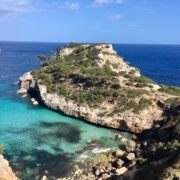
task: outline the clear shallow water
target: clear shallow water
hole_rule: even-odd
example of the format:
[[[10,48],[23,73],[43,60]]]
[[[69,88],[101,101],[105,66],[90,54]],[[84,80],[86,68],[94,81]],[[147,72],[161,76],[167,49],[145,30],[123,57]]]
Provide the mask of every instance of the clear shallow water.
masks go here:
[[[22,98],[21,95],[17,95],[16,92],[18,88],[17,82],[18,78],[26,72],[40,67],[39,63],[35,61],[35,57],[39,54],[46,54],[50,50],[56,50],[57,47],[65,44],[63,43],[32,43],[4,42],[0,42],[0,70],[0,142],[5,146],[5,156],[10,162],[15,172],[22,172],[21,179],[25,180],[38,178],[39,180],[45,173],[47,170],[49,176],[61,177],[68,175],[74,164],[74,158],[80,158],[80,156],[75,153],[76,150],[80,150],[88,146],[87,140],[91,139],[96,140],[97,147],[107,146],[113,148],[117,148],[122,143],[112,140],[112,139],[117,133],[105,128],[93,125],[77,119],[65,116],[57,112],[53,111],[41,106],[32,106],[29,98]],[[180,73],[179,69],[180,65],[180,46],[154,45],[133,45],[113,44],[114,48],[118,54],[124,57],[125,61],[130,61],[132,65],[140,68],[142,74],[151,78],[155,81],[163,84],[180,86]],[[129,137],[128,133],[122,133],[124,137]]]
[[[54,50],[59,46],[64,44],[60,43],[27,43],[5,42],[0,42],[0,49],[2,50],[0,53],[0,119],[0,141],[3,145],[5,149],[4,155],[10,162],[13,169],[17,174],[21,175],[20,178],[25,180],[32,179],[41,179],[44,174],[57,177],[61,177],[69,175],[75,163],[73,159],[80,159],[82,155],[77,155],[76,150],[82,150],[88,146],[87,141],[90,140],[95,140],[97,149],[106,150],[108,146],[112,149],[116,149],[123,143],[113,140],[113,139],[117,133],[112,131],[112,130],[91,124],[84,121],[69,117],[41,106],[33,106],[30,101],[30,97],[23,98],[15,92],[18,90],[18,78],[26,72],[40,67],[39,63],[35,61],[35,57],[39,54],[45,54],[50,50]],[[128,137],[130,134],[121,132],[124,137]],[[83,156],[89,155],[89,151],[85,151]]]

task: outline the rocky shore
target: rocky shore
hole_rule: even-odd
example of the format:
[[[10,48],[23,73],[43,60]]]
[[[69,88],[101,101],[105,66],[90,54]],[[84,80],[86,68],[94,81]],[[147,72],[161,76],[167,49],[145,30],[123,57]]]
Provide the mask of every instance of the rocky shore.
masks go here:
[[[67,115],[83,119],[92,123],[134,133],[137,134],[134,137],[126,142],[124,150],[119,149],[115,152],[104,153],[107,158],[89,165],[87,172],[76,166],[75,176],[68,179],[77,179],[88,180],[92,179],[103,180],[144,180],[142,179],[150,180],[154,179],[165,180],[176,180],[180,179],[180,115],[180,108],[179,88],[160,86],[141,76],[138,69],[130,66],[114,51],[111,44],[99,44],[94,46],[84,45],[76,47],[67,46],[57,50],[54,62],[49,62],[41,67],[39,71],[25,73],[20,79],[20,89],[17,93],[30,93],[32,97],[31,101],[35,106],[39,103],[44,105],[52,109],[62,112]],[[67,67],[71,66],[70,59],[73,63],[77,56],[82,58],[87,57],[93,59],[87,59],[80,62],[80,65],[86,61],[92,60],[94,64],[89,66],[85,65],[81,70],[75,69],[73,73],[72,70]],[[101,67],[112,74],[111,80],[104,70],[99,79],[94,77],[94,66],[97,66],[97,70],[101,71]],[[97,53],[95,59],[92,55],[90,50]],[[91,68],[91,72],[86,70],[86,66]],[[49,180],[45,175],[41,180]],[[101,99],[102,101],[97,100],[96,94]],[[94,104],[90,105],[92,99]],[[118,135],[117,139],[122,139]],[[92,77],[87,73],[91,73]],[[109,89],[107,91],[101,89]],[[99,87],[101,84],[102,88]]]

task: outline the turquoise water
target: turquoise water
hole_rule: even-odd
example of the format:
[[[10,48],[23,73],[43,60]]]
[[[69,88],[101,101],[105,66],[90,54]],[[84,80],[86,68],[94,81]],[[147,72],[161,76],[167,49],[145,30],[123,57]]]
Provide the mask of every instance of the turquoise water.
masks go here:
[[[27,43],[5,42],[0,42],[0,46],[2,50],[0,54],[0,133],[0,143],[2,143],[4,147],[4,155],[8,160],[15,173],[23,180],[28,180],[41,179],[43,175],[50,176],[58,177],[72,176],[71,171],[74,171],[73,167],[83,158],[91,154],[91,156],[99,150],[104,151],[111,147],[111,149],[118,148],[121,143],[114,140],[113,139],[117,133],[109,129],[94,125],[81,120],[66,116],[62,114],[42,106],[32,106],[29,96],[22,98],[22,95],[16,94],[18,87],[18,80],[25,72],[39,68],[40,64],[34,58],[39,54],[45,54],[50,50],[54,50],[59,46],[64,44],[60,43]],[[96,140],[95,145],[96,147],[94,151],[83,150],[85,148],[90,145],[86,142],[89,140]],[[75,152],[82,149],[84,153],[79,155]],[[128,133],[121,133],[127,138]]]
[[[5,149],[5,157],[7,157],[15,171],[19,171],[23,174],[19,177],[22,179],[28,179],[35,178],[35,175],[42,175],[48,169],[50,175],[57,177],[63,177],[69,174],[70,165],[74,159],[79,159],[93,153],[92,151],[84,151],[83,155],[78,155],[75,151],[82,150],[88,146],[87,140],[96,140],[96,150],[107,150],[107,148],[113,149],[117,149],[121,143],[113,140],[117,132],[98,126],[93,125],[77,119],[69,117],[41,106],[33,106],[30,101],[30,97],[22,98],[20,95],[14,94],[19,101],[13,101],[6,98],[0,98],[0,105],[1,109],[0,120],[1,127],[0,136],[0,141],[3,145]],[[59,163],[69,169],[66,171],[58,172],[57,158]],[[12,165],[15,163],[23,163],[23,168],[20,169]],[[30,156],[28,163],[24,160],[26,156]],[[128,133],[121,133],[124,137],[128,138]],[[68,153],[68,157],[63,155]],[[53,172],[52,169],[56,169]]]
[[[112,147],[118,147],[115,141],[110,142],[115,144],[109,144],[109,142],[101,141],[100,137],[104,136],[109,137],[115,137],[115,133],[108,129],[98,126],[93,125],[77,119],[66,116],[57,112],[53,111],[40,106],[35,106],[31,105],[29,97],[26,98],[26,99],[19,97],[19,102],[14,102],[10,100],[3,98],[0,99],[1,113],[0,117],[1,121],[1,136],[0,140],[3,144],[5,148],[13,152],[18,151],[29,152],[35,150],[43,150],[53,154],[62,153],[75,153],[76,150],[83,149],[87,144],[87,140],[97,140],[99,145],[112,145]]]
[[[9,161],[14,171],[23,180],[37,180],[41,179],[43,175],[50,176],[58,177],[72,176],[71,172],[75,164],[78,164],[78,160],[90,154],[91,156],[99,150],[104,151],[109,148],[114,149],[122,147],[123,142],[113,140],[117,133],[109,129],[91,124],[84,121],[69,117],[41,106],[33,106],[30,101],[29,97],[23,98],[15,92],[18,90],[18,78],[28,71],[39,68],[40,64],[35,61],[35,57],[40,54],[45,54],[50,50],[56,50],[57,47],[66,44],[64,43],[32,43],[26,42],[22,43],[18,42],[0,42],[0,47],[2,51],[0,53],[0,135],[0,141],[5,148],[4,155]],[[148,45],[131,45],[115,44],[114,47],[118,54],[124,57],[126,61],[130,61],[132,65],[141,69],[143,75],[153,78],[153,80],[159,83],[163,83],[169,85],[180,85],[180,73],[179,69],[180,61],[180,46]],[[83,149],[90,145],[86,142],[89,140],[95,140],[96,147],[94,151],[84,151]],[[126,139],[129,135],[129,133],[117,132],[122,134]],[[75,152],[78,150],[83,150],[83,154],[79,155]]]

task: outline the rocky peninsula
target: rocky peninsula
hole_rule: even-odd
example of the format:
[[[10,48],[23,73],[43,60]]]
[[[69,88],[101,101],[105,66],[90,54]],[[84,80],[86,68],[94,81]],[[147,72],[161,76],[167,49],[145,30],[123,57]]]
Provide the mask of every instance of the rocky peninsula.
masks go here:
[[[111,44],[95,44],[91,45],[85,44],[71,43],[68,45],[57,49],[54,59],[43,64],[40,69],[25,73],[20,79],[20,89],[17,93],[30,93],[32,97],[32,103],[36,105],[40,103],[52,109],[62,112],[67,115],[83,119],[89,122],[116,129],[131,132],[137,134],[132,139],[126,143],[126,152],[117,151],[114,155],[115,159],[107,163],[101,163],[93,167],[94,179],[144,179],[156,179],[167,180],[180,178],[179,172],[180,162],[179,156],[180,152],[180,88],[172,86],[158,85],[153,80],[141,75],[139,69],[132,67],[121,57],[114,51]]]

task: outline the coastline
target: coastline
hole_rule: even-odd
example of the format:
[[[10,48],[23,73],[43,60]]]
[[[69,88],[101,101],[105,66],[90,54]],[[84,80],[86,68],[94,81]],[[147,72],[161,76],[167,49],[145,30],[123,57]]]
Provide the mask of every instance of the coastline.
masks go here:
[[[159,123],[165,118],[161,116],[164,112],[179,113],[176,102],[176,96],[161,92],[158,91],[160,87],[157,85],[153,86],[153,91],[149,94],[145,96],[153,98],[153,104],[150,109],[146,109],[137,115],[129,112],[128,110],[127,119],[125,114],[119,115],[124,118],[122,119],[127,121],[122,121],[116,117],[108,118],[106,116],[98,117],[97,113],[99,113],[97,109],[93,109],[88,106],[80,106],[72,101],[67,100],[65,97],[57,95],[56,93],[49,93],[45,85],[41,84],[41,82],[38,78],[34,77],[32,73],[28,72],[20,78],[20,89],[19,93],[36,93],[36,97],[32,101],[32,103],[37,102],[35,101],[42,103],[48,107],[55,110],[61,111],[67,115],[77,117],[93,123],[108,126],[116,129],[128,131],[139,134],[143,135],[143,132],[148,132],[148,135],[151,134],[157,135],[157,132],[161,130]],[[118,156],[113,156],[114,160],[110,159],[108,160],[113,167],[108,171],[103,171],[103,173],[97,173],[96,171],[100,171],[102,164],[97,167],[94,173],[95,174],[94,178],[99,178],[105,174],[111,175],[110,177],[118,176],[120,177],[123,173],[126,177],[132,174],[132,177],[136,171],[136,164],[139,160],[138,158],[137,152],[141,152],[146,153],[146,147],[149,153],[150,151],[150,146],[147,146],[147,144],[153,144],[153,140],[143,141],[145,140],[139,140],[140,145],[135,143],[134,147],[128,152],[120,156],[122,156],[122,161],[128,161],[125,167],[117,166],[117,161],[119,162],[121,160]],[[145,116],[148,114],[152,114],[153,116],[149,116],[146,120]],[[81,174],[81,170],[78,170],[77,174]],[[140,119],[136,120],[135,119],[140,116],[142,116]],[[115,173],[113,173],[113,168],[116,168]],[[130,171],[131,167],[134,167],[133,171]],[[171,106],[168,101],[169,99],[171,100]],[[161,136],[157,141],[161,140]],[[107,166],[106,162],[103,166]],[[68,51],[69,54],[73,51]],[[133,121],[133,124],[128,123]],[[139,158],[141,158],[140,154]]]

